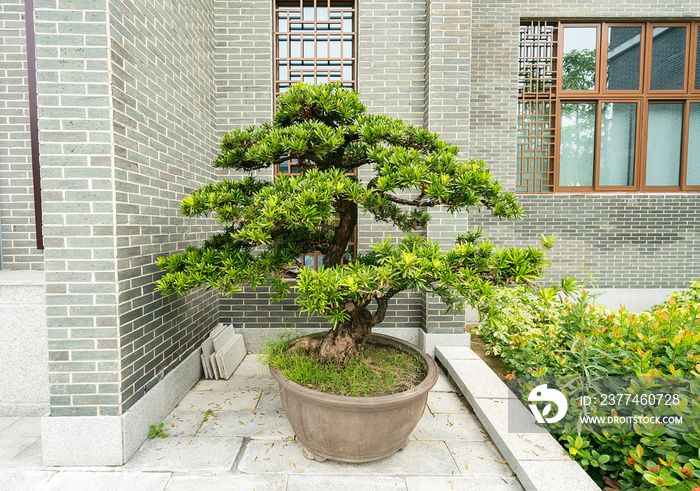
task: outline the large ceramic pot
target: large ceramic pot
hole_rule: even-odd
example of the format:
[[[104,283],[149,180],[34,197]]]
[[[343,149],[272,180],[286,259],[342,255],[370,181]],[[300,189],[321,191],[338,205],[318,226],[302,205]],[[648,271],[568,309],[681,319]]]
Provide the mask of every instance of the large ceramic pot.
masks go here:
[[[384,458],[406,446],[409,436],[419,421],[426,406],[428,393],[437,381],[438,375],[436,364],[430,356],[412,344],[388,336],[373,334],[371,340],[377,344],[392,346],[422,355],[428,370],[427,377],[417,386],[401,393],[376,397],[354,397],[326,394],[301,386],[282,375],[279,369],[271,369],[272,374],[278,383],[283,407],[306,457],[322,461],[328,459],[346,462],[368,462]]]

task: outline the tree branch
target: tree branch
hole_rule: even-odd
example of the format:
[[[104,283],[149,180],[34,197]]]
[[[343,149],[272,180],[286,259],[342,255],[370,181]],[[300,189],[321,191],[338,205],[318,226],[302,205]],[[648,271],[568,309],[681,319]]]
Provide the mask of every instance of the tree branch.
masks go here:
[[[422,197],[423,195],[417,197],[411,200],[403,199],[387,193],[381,192],[382,196],[383,196],[389,201],[399,204],[418,207],[432,207],[438,205],[440,201],[434,200],[423,200]]]
[[[384,296],[376,298],[378,306],[376,311],[372,318],[372,326],[380,323],[384,320],[388,306],[388,303],[391,298],[402,290],[397,290],[391,287]]]

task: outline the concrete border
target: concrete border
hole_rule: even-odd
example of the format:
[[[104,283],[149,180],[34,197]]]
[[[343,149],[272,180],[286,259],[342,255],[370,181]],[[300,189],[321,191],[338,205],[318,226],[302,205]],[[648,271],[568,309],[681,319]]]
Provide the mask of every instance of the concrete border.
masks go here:
[[[571,458],[551,435],[536,425],[533,416],[483,360],[468,347],[453,347],[439,346],[435,349],[437,360],[441,362],[459,389],[465,397],[496,446],[503,455],[523,486],[528,491],[560,491],[564,482],[567,490],[576,491],[601,490],[576,462]],[[508,431],[508,419],[514,409],[517,413],[519,421],[532,430],[524,433],[512,433]]]
[[[121,416],[53,417],[46,415],[42,418],[42,451],[44,464],[56,466],[116,466],[125,464],[146,440],[152,424],[156,424],[164,419],[197,382],[201,377],[202,370],[200,357],[201,349],[197,348],[148,392],[135,404]]]
[[[25,271],[1,270],[0,275],[0,351],[0,416],[40,416],[46,413],[50,404],[48,347],[46,309],[45,275],[43,271]]]

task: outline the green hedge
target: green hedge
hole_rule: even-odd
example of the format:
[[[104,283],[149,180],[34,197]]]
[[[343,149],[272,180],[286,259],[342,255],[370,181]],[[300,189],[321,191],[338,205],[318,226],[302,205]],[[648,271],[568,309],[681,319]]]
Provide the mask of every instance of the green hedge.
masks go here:
[[[499,355],[511,372],[507,377],[573,376],[598,377],[608,376],[637,377],[656,375],[700,385],[700,282],[695,282],[685,291],[674,293],[665,302],[637,315],[622,307],[615,312],[595,302],[595,294],[582,290],[565,296],[557,286],[537,291],[521,287],[499,291],[490,315],[476,331],[485,340],[488,353]],[[563,445],[599,484],[607,489],[659,489],[700,491],[700,450],[698,428],[691,432],[665,427],[643,428],[635,427],[635,433],[567,433],[560,438]],[[695,421],[700,421],[700,401],[694,399],[688,406],[676,409]]]

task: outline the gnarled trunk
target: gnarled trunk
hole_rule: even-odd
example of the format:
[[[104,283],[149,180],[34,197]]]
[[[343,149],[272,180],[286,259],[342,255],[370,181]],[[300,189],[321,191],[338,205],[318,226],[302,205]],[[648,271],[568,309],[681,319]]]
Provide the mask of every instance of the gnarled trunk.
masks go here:
[[[326,361],[334,361],[337,363],[344,363],[352,359],[361,351],[371,332],[371,329],[374,324],[374,320],[372,315],[365,307],[353,309],[350,313],[351,319],[338,325],[335,329],[328,332],[321,340],[319,347],[318,357]]]
[[[315,352],[320,359],[329,362],[333,361],[342,364],[352,359],[361,351],[370,335],[373,326],[384,321],[389,301],[399,290],[389,289],[384,296],[377,298],[378,307],[373,315],[365,305],[357,306],[351,303],[345,305],[351,319],[342,323],[319,339],[315,339],[308,337],[300,338],[294,341],[290,347],[291,350],[303,350],[311,353]]]

